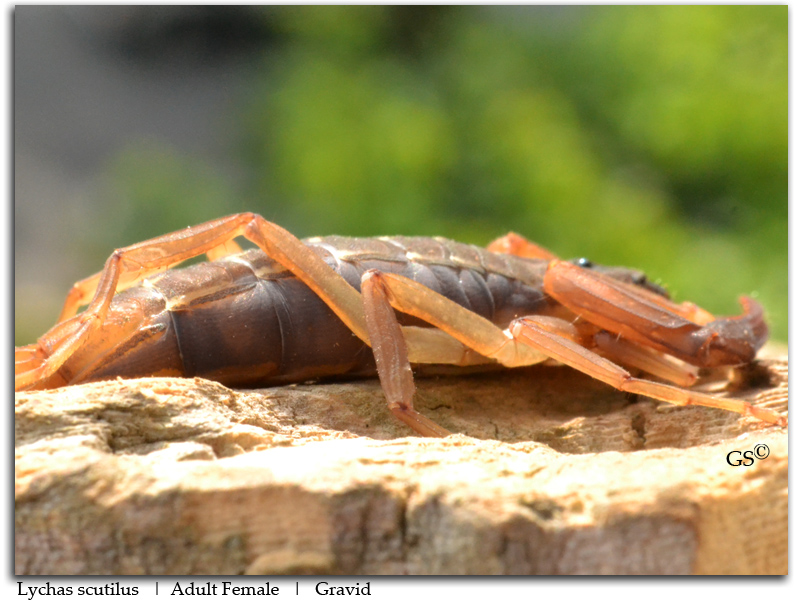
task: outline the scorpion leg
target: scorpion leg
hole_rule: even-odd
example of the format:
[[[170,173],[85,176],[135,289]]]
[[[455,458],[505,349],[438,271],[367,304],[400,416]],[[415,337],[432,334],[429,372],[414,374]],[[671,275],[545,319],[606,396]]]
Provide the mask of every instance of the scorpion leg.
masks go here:
[[[80,307],[88,302],[88,300],[96,291],[102,271],[75,283],[68,293],[63,307],[57,322],[62,322],[76,315]],[[206,254],[210,261],[217,260],[226,256],[243,252],[241,248],[234,240],[230,240],[217,247],[209,249]],[[138,280],[132,279],[128,281],[122,281],[118,283],[116,291],[121,291],[135,284]],[[157,270],[149,272],[147,276],[154,274]],[[179,263],[187,259],[179,259]]]
[[[487,319],[463,307],[423,285],[400,275],[389,273],[379,273],[387,301],[397,310],[419,318],[448,334],[462,344],[483,356],[507,366],[522,366],[540,363],[550,357],[526,344],[517,344],[508,333]],[[409,347],[409,354],[415,356],[425,353],[424,349]],[[414,360],[414,362],[446,362],[441,360],[437,361],[435,356],[430,356],[428,360]]]
[[[599,331],[593,335],[593,343],[596,347],[599,354],[615,362],[633,367],[661,378],[682,387],[690,387],[698,381],[698,368],[676,360],[671,360],[669,356],[646,347],[639,346],[606,331]]]
[[[31,344],[26,346],[15,348],[15,378],[22,374],[40,367],[48,357],[37,344]],[[62,384],[67,384],[65,380]]]
[[[559,258],[546,249],[513,232],[509,233],[491,242],[487,247],[488,251],[504,254],[509,254],[526,258],[533,258],[551,260]]]
[[[559,361],[623,391],[639,394],[681,406],[694,405],[710,407],[752,416],[765,422],[787,426],[787,419],[774,411],[754,406],[744,401],[719,397],[633,377],[628,371],[567,338],[551,332],[540,321],[539,317],[523,317],[514,321],[509,328],[514,339],[522,340]]]
[[[209,260],[216,260],[232,254],[243,252],[241,248],[233,239],[227,239],[209,247],[205,251],[192,249],[188,252],[179,252],[172,254],[173,260],[165,266],[161,265],[152,267],[137,274],[132,273],[127,277],[121,277],[117,284],[115,292],[119,292],[134,285],[143,279],[205,252]],[[63,307],[57,322],[62,322],[76,315],[81,306],[87,304],[89,300],[96,292],[98,285],[105,270],[75,283],[68,293]],[[135,252],[145,246],[156,249],[160,243],[172,241],[176,237],[180,235],[186,238],[186,234],[192,231],[195,227],[190,228],[127,247],[116,251],[122,253]],[[212,222],[197,226],[199,228],[208,225]]]
[[[646,347],[639,346],[606,331],[599,329],[590,323],[580,320],[568,322],[562,318],[538,315],[536,319],[540,326],[555,334],[568,339],[614,362],[633,367],[682,387],[690,387],[698,381],[698,368]]]
[[[415,387],[405,339],[393,309],[388,301],[386,289],[379,272],[372,270],[365,273],[362,279],[362,293],[367,327],[371,340],[381,386],[386,396],[389,409],[400,420],[422,435],[430,437],[443,437],[449,435],[448,431],[415,410],[413,406]]]
[[[484,318],[419,284],[402,276],[387,273],[382,275],[387,298],[395,309],[422,319],[443,330],[470,348],[509,367],[528,365],[550,357],[619,389],[679,405],[691,404],[721,409],[752,416],[767,422],[787,426],[786,418],[771,410],[755,407],[744,401],[728,399],[635,378],[623,368],[580,345],[581,335],[571,323],[552,317],[525,317],[515,320],[508,329],[503,330]]]

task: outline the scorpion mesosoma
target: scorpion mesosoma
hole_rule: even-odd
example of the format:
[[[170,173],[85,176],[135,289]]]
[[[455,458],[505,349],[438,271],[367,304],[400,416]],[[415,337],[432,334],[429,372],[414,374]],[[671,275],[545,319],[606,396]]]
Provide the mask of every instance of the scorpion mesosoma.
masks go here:
[[[45,389],[121,376],[201,376],[233,386],[280,384],[330,376],[361,376],[377,372],[391,412],[421,435],[442,436],[450,433],[413,408],[415,388],[411,365],[433,364],[463,366],[489,364],[516,367],[552,360],[579,370],[618,389],[679,405],[692,404],[732,411],[786,427],[786,417],[742,401],[690,390],[699,368],[749,363],[768,336],[759,303],[743,296],[743,315],[719,319],[691,303],[671,303],[665,291],[634,270],[597,266],[585,260],[564,261],[516,234],[508,234],[484,249],[439,238],[388,237],[361,239],[334,236],[301,240],[256,214],[246,213],[225,217],[113,251],[102,271],[73,285],[57,324],[36,343],[15,349],[15,390]],[[205,253],[210,261],[174,271],[175,264]],[[620,365],[649,373],[669,383],[636,378]],[[243,253],[235,239],[241,236],[258,246]]]

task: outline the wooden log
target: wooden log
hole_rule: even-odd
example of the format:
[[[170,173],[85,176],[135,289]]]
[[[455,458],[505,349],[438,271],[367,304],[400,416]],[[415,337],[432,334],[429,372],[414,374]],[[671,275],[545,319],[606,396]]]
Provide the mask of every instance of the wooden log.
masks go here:
[[[418,379],[418,409],[456,434],[444,439],[419,439],[389,414],[377,380],[234,391],[206,380],[150,379],[96,383],[52,391],[16,393],[15,570],[18,575],[97,574],[113,575],[326,574],[786,574],[788,570],[788,430],[718,410],[673,406],[621,393],[566,368],[537,367],[479,375]],[[788,358],[760,360],[739,375],[737,386],[727,394],[787,412]],[[748,466],[732,466],[725,459],[730,452],[751,450],[760,443],[769,447],[769,456]]]

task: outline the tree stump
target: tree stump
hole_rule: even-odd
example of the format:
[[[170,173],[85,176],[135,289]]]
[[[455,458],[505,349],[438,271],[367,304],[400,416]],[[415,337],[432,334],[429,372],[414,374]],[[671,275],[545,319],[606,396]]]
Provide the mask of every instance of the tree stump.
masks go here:
[[[788,430],[718,410],[672,406],[619,392],[567,368],[541,366],[476,375],[418,378],[417,409],[456,434],[444,439],[419,439],[390,415],[377,380],[235,391],[205,380],[159,378],[95,383],[51,391],[16,393],[15,571],[18,575],[95,574],[115,575],[328,574],[371,575],[426,574],[786,574],[788,570]],[[788,358],[772,358],[750,364],[724,393],[787,412]],[[769,457],[733,467],[726,458],[733,451],[752,451],[758,443],[769,447]]]

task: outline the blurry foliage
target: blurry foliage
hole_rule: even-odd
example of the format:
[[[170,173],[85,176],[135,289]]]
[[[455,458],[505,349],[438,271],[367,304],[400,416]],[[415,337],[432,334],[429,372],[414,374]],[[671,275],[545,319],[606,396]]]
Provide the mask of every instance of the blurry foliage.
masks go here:
[[[511,7],[433,7],[300,6],[263,9],[263,27],[269,43],[239,116],[243,181],[234,186],[203,165],[162,148],[133,150],[117,160],[110,175],[135,208],[137,222],[157,223],[156,231],[129,232],[133,241],[247,207],[301,235],[368,235],[401,234],[442,235],[482,245],[512,229],[568,257],[584,255],[596,261],[639,267],[666,284],[680,300],[690,299],[717,313],[737,313],[736,296],[751,293],[764,303],[776,339],[787,338],[788,300],[788,11],[785,6]]]
[[[104,231],[101,240],[107,254],[108,247],[118,247],[139,242],[154,236],[178,230],[187,226],[220,217],[230,212],[236,192],[224,176],[200,159],[182,154],[170,147],[153,140],[141,140],[131,144],[112,159],[106,170],[107,187],[113,189],[114,202],[104,207],[109,214],[101,216],[100,221],[118,223],[117,227]]]

